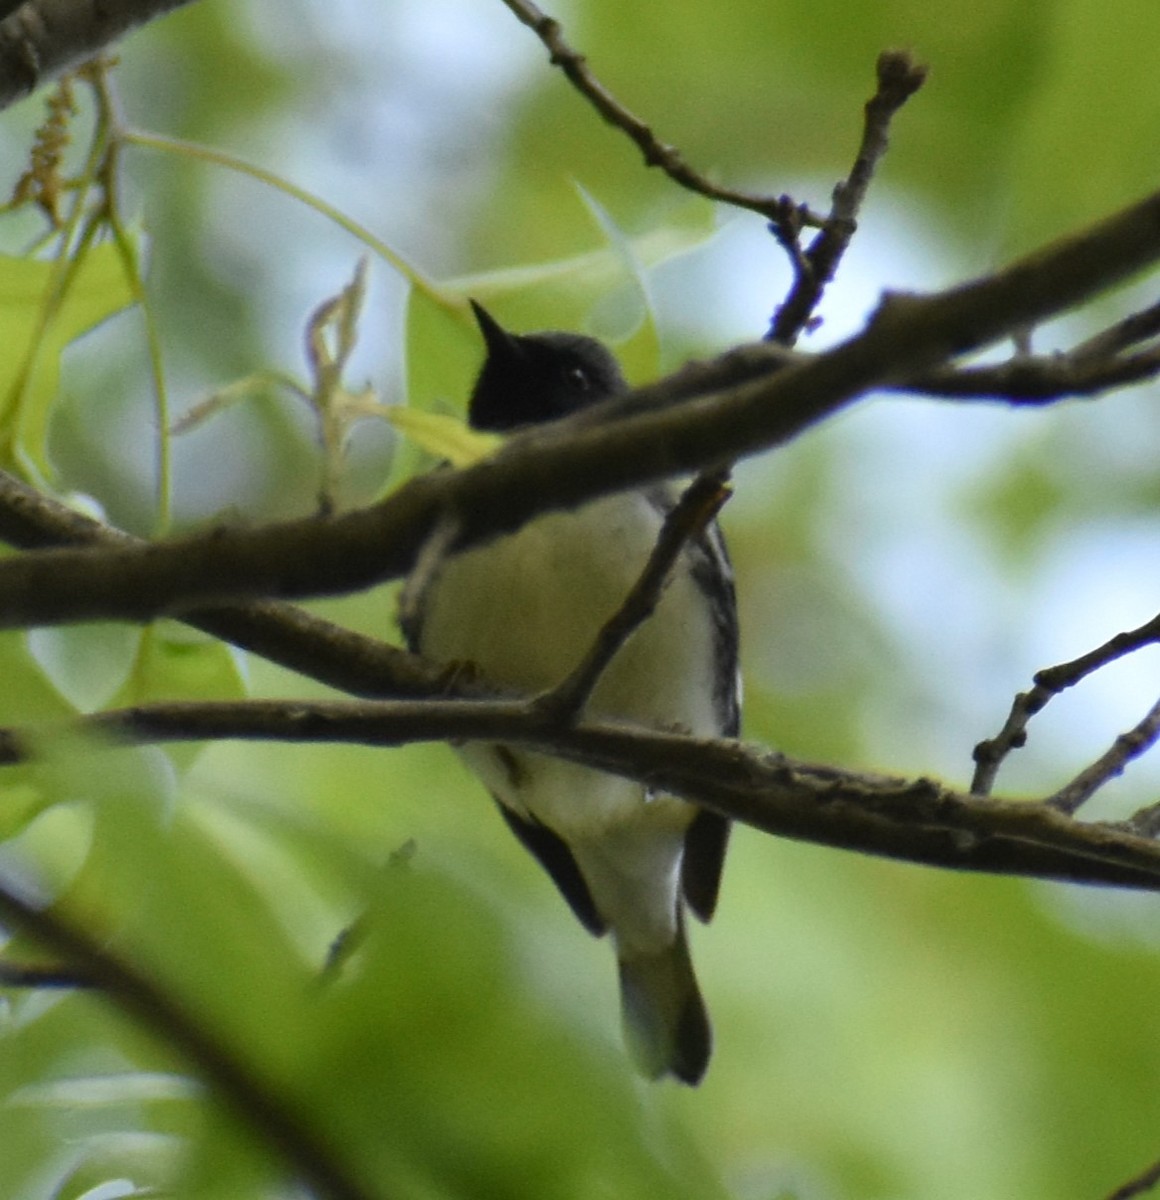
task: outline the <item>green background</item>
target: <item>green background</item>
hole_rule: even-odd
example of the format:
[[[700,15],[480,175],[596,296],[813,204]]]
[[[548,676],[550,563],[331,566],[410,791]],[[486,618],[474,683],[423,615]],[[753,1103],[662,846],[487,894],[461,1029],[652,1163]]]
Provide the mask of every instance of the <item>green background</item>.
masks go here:
[[[216,745],[200,753],[61,751],[3,779],[3,864],[83,913],[173,989],[340,1143],[353,1166],[385,1196],[689,1196],[1096,1200],[1160,1154],[1160,914],[1153,899],[940,873],[736,832],[718,917],[692,939],[717,1038],[710,1074],[697,1091],[636,1082],[620,1049],[612,953],[582,932],[450,751]],[[1087,650],[1157,611],[1157,410],[1155,387],[1034,412],[880,397],[739,472],[725,522],[739,576],[748,739],[805,758],[967,782],[972,745],[995,732],[1035,670]],[[930,66],[929,82],[900,115],[851,251],[806,350],[855,329],[883,288],[932,288],[966,278],[1138,198],[1160,178],[1160,5],[1144,0],[981,0],[977,3],[763,0],[581,0],[556,12],[600,79],[694,164],[726,182],[825,205],[852,159],[879,51],[904,46]],[[117,81],[127,123],[235,153],[325,197],[436,281],[566,261],[605,245],[577,184],[629,239],[676,229],[690,248],[646,273],[661,369],[760,335],[790,279],[784,257],[755,216],[705,213],[585,107],[499,0],[233,4],[204,0],[127,40]],[[180,1195],[255,1196],[280,1177],[219,1105],[187,1085],[180,1060],[94,997],[10,994],[0,1027],[0,1197],[118,1195],[160,1184]],[[349,279],[363,247],[315,213],[256,181],[172,154],[126,150],[127,209],[139,228],[176,413],[247,373],[276,366],[301,376],[304,321]],[[0,718],[13,724],[134,698],[323,694],[312,685],[161,627],[140,640],[131,630],[4,636]],[[46,437],[57,491],[93,496],[117,524],[148,533],[156,518],[152,412],[138,312],[131,311],[66,351]],[[320,457],[306,408],[272,392],[235,405],[174,442],[178,527],[307,513],[315,505]],[[412,387],[447,411],[460,402],[476,352],[468,331],[408,303],[400,275],[375,258],[350,383],[396,402]],[[1003,794],[1050,794],[1155,700],[1156,648],[1052,705],[999,784]],[[512,292],[486,274],[512,324],[617,329],[625,297],[564,268],[550,285]],[[320,998],[312,977],[339,928],[368,908],[373,932],[341,984]],[[366,499],[391,465],[392,437],[370,422],[355,431],[352,497]],[[393,594],[388,589],[316,608],[376,635],[392,630]],[[1160,770],[1145,760],[1100,798],[1098,812],[1121,815],[1155,799]],[[5,114],[0,134],[14,181],[41,108],[35,98]],[[1100,306],[1097,323],[1155,299],[1142,285]],[[1075,319],[1035,335],[1040,350],[1086,335]],[[11,252],[26,244],[34,221],[18,215],[0,233]]]

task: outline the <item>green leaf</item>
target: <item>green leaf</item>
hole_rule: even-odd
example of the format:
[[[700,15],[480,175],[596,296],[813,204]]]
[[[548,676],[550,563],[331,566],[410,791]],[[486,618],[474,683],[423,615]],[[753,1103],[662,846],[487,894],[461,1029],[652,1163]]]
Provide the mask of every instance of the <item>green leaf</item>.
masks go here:
[[[482,345],[468,302],[472,298],[496,310],[500,321],[519,333],[553,328],[592,332],[611,340],[630,381],[643,382],[655,376],[659,360],[658,339],[645,284],[645,270],[700,246],[713,232],[711,205],[699,202],[683,206],[679,219],[635,237],[628,237],[595,201],[581,190],[581,195],[605,237],[606,247],[568,258],[461,277],[428,287],[413,286],[409,294],[406,325],[407,409],[425,412],[463,412],[473,377],[480,367]],[[413,447],[396,455],[385,491],[445,454],[442,450],[421,454]],[[609,330],[621,340],[609,339]]]
[[[661,1116],[646,1130],[640,1121],[638,1087],[618,1047],[594,1046],[539,994],[500,918],[483,897],[429,871],[411,866],[388,871],[363,927],[365,939],[344,974],[321,998],[315,1036],[309,1043],[301,1085],[334,1130],[341,1130],[386,1194],[447,1196],[525,1195],[547,1200],[581,1200],[587,1197],[719,1196],[720,1187],[691,1147],[678,1148]]]
[[[412,288],[408,296],[406,328],[407,407],[419,411],[462,412],[472,375],[479,367],[479,340],[465,295],[452,301],[430,290]],[[388,488],[433,461],[412,445],[404,443],[394,455]]]
[[[53,1200],[120,1200],[125,1197],[156,1195],[170,1190],[182,1156],[183,1147],[179,1139],[159,1133],[128,1131],[112,1131],[79,1140],[74,1150],[79,1162],[59,1183],[53,1193]]]
[[[635,236],[626,235],[596,201],[581,190],[581,194],[606,241],[604,248],[545,263],[502,269],[446,281],[442,286],[443,294],[474,298],[496,313],[502,323],[519,332],[553,329],[573,330],[605,337],[621,357],[629,379],[637,384],[655,375],[657,360],[641,350],[623,341],[647,319],[649,308],[645,278],[646,271],[702,246],[715,230],[706,219],[708,205],[691,206],[699,220],[669,223]],[[609,305],[599,328],[592,323],[603,305]],[[619,295],[628,299],[617,308],[612,302]],[[471,320],[464,303],[463,320]],[[475,364],[479,357],[477,334]]]
[[[244,658],[231,646],[175,621],[160,621],[142,630],[136,655],[122,685],[109,700],[109,707],[129,706],[154,702],[219,701],[243,698],[248,692],[243,673]],[[165,753],[181,768],[189,767],[200,752],[200,745],[192,742],[178,742],[165,746]]]
[[[69,626],[34,628],[27,634],[29,651],[48,679],[72,707],[82,712],[91,712],[106,706],[123,685],[131,670],[141,637],[140,628],[115,622]]]
[[[159,621],[144,630],[132,670],[121,693],[115,698],[115,703],[137,704],[160,700],[177,701],[226,700],[240,698],[248,693],[242,669],[245,658],[233,647],[179,622]]]
[[[58,393],[61,354],[68,344],[113,314],[133,304],[134,294],[115,245],[105,244],[87,249],[80,261],[63,266],[56,262],[0,256],[0,342],[6,349],[0,361],[0,463],[7,467],[20,466],[41,478],[53,477],[46,446],[50,415]]]
[[[496,435],[473,431],[462,419],[442,414],[430,413],[399,406],[388,410],[387,415],[391,423],[428,454],[438,459],[444,459],[458,467],[466,466],[490,455],[502,444],[503,439]]]
[[[41,786],[38,778],[33,770],[24,764],[5,768],[0,773],[0,843],[21,834],[40,814],[60,800],[58,796]]]
[[[0,690],[0,724],[25,726],[39,722],[58,720],[75,714],[75,709],[52,682],[30,649],[24,631],[10,631],[0,634],[0,675],[4,685]]]
[[[592,324],[597,333],[607,329],[606,339],[613,342],[627,378],[642,383],[655,376],[659,368],[660,348],[655,316],[644,267],[628,235],[616,222],[610,213],[586,190],[577,183],[577,190],[619,261],[624,277],[624,283],[599,302],[593,314]]]
[[[53,684],[33,655],[24,632],[13,631],[0,635],[0,677],[5,682],[0,691],[0,724],[34,732],[43,723],[64,720],[74,715],[76,710]],[[28,827],[38,815],[51,806],[69,798],[69,793],[51,786],[33,764],[25,763],[0,768],[0,841],[15,837]]]

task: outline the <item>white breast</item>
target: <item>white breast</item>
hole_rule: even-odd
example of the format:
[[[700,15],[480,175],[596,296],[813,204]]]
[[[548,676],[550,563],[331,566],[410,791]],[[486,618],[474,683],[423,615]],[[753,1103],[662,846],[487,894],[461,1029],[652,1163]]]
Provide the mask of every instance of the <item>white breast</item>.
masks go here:
[[[633,493],[602,499],[574,512],[552,514],[534,521],[516,534],[449,560],[425,601],[420,650],[436,660],[473,662],[490,682],[535,694],[559,683],[586,655],[600,627],[622,604],[653,549],[664,517],[646,497]],[[709,605],[695,582],[678,566],[652,617],[629,640],[601,677],[586,712],[704,736],[719,732],[714,707],[714,638]],[[528,812],[567,838],[595,836],[620,820],[638,816],[643,799],[639,785],[539,756],[521,755],[528,775],[518,793],[488,747],[465,747],[465,756],[495,794],[516,810]],[[660,799],[648,822],[684,827],[691,811],[681,802]]]
[[[534,521],[515,534],[449,560],[426,601],[420,650],[436,660],[474,662],[487,678],[501,685],[535,693],[555,685],[579,663],[605,621],[616,611],[639,576],[655,544],[663,517],[646,497],[634,493],[602,499],[575,512],[555,513]],[[706,599],[692,579],[678,567],[654,614],[623,648],[598,685],[587,711],[601,716],[622,717],[659,727],[677,726],[707,735],[717,732],[713,707],[713,631]]]

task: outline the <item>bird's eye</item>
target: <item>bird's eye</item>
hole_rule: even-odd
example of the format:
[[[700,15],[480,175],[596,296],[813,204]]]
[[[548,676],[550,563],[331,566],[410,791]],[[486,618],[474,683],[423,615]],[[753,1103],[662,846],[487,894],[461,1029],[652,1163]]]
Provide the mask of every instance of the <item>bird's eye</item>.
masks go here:
[[[566,379],[569,385],[578,391],[587,391],[591,386],[592,381],[588,372],[582,366],[574,365],[567,369],[566,375]]]

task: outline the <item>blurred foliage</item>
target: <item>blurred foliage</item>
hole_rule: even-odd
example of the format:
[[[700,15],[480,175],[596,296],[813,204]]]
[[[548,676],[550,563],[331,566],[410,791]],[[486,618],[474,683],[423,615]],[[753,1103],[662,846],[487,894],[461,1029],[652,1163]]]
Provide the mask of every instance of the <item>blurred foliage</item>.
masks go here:
[[[708,1080],[695,1092],[634,1081],[619,1045],[612,955],[583,933],[448,750],[215,745],[126,752],[53,739],[48,726],[72,712],[159,699],[318,695],[322,689],[165,622],[152,629],[88,628],[0,636],[1,723],[42,728],[40,762],[0,774],[0,869],[138,965],[333,1143],[352,1172],[383,1196],[979,1197],[1098,1198],[1160,1153],[1157,914],[1153,900],[947,875],[737,833],[718,920],[692,935],[718,1041]],[[69,256],[54,257],[34,211],[5,215],[0,315],[7,353],[0,424],[2,462],[132,530],[246,519],[312,511],[327,475],[318,416],[293,389],[260,388],[169,443],[150,367],[149,329],[160,346],[173,419],[246,379],[302,379],[312,313],[346,286],[364,252],[372,264],[337,398],[408,399],[438,415],[459,411],[478,355],[465,298],[478,297],[514,328],[579,327],[616,339],[633,378],[760,333],[788,278],[784,258],[755,218],[715,216],[655,173],[553,73],[539,44],[494,0],[398,0],[393,4],[202,0],[142,30],[123,46],[116,84],[126,125],[232,154],[311,192],[319,204],[171,144],[124,146],[119,245],[73,230]],[[880,400],[739,471],[727,522],[742,602],[749,738],[807,757],[966,779],[972,743],[992,732],[1035,669],[1081,652],[1156,611],[1157,417],[1154,388],[1031,414]],[[825,302],[819,343],[856,325],[881,286],[930,287],[965,276],[1155,188],[1160,7],[1147,0],[988,0],[954,12],[916,0],[847,0],[841,7],[746,0],[576,0],[557,14],[600,78],[700,169],[822,207],[852,157],[879,50],[904,45],[932,67],[929,83],[900,116],[850,257]],[[144,1194],[239,1197],[292,1194],[268,1150],[165,1041],[101,996],[8,992],[0,1018],[0,1200]],[[1039,795],[1060,785],[1153,701],[1155,662],[1049,709],[1005,782]],[[347,499],[367,498],[423,460],[372,415],[349,426]],[[319,604],[324,614],[376,634],[391,628],[390,591]],[[5,189],[21,176],[42,99],[4,114]],[[318,979],[333,937],[361,915],[365,937],[335,982]],[[1160,772],[1143,764],[1110,794],[1115,813],[1151,798]],[[93,108],[82,96],[68,169],[83,171]],[[1141,286],[1102,306],[1105,318],[1155,298]],[[44,955],[14,934],[9,955]]]

